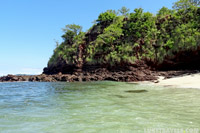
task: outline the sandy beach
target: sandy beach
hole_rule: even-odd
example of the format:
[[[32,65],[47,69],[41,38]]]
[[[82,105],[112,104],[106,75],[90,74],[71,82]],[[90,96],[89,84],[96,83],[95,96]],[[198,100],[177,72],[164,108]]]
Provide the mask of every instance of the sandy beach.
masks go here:
[[[168,79],[164,79],[164,77],[159,77],[158,82],[159,83],[154,83],[155,85],[159,85],[169,87],[169,86],[173,87],[184,88],[196,88],[200,89],[200,73],[196,73],[198,74],[193,74],[181,76]]]

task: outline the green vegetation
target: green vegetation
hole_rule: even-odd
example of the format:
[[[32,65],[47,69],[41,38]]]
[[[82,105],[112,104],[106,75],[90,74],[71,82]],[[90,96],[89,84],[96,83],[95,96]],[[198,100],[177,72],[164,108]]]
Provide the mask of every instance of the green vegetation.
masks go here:
[[[48,63],[48,66],[56,66],[60,61],[70,65],[74,65],[81,69],[84,64],[105,65],[114,66],[112,65],[133,64],[138,60],[150,61],[156,63],[162,63],[167,58],[173,58],[177,53],[187,51],[194,51],[200,48],[200,6],[200,1],[194,0],[180,0],[174,4],[173,9],[169,9],[165,7],[161,8],[156,15],[149,12],[143,12],[143,9],[139,8],[130,13],[128,8],[124,7],[118,11],[110,10],[100,14],[95,22],[96,22],[87,32],[83,32],[81,26],[73,24],[72,25],[68,25],[63,29],[64,33],[62,37],[64,41],[56,47],[53,54]]]

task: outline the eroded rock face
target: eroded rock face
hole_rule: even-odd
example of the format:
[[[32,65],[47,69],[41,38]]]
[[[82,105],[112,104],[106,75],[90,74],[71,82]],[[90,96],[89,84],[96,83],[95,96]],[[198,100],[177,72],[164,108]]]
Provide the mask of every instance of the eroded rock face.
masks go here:
[[[1,77],[0,78],[0,82],[13,82],[20,81],[41,82],[67,82],[88,81],[101,81],[105,80],[114,81],[128,82],[139,81],[153,81],[157,80],[157,76],[164,76],[165,78],[169,78],[180,75],[198,72],[200,71],[193,71],[195,70],[189,71],[153,71],[145,64],[141,62],[136,63],[138,64],[127,66],[129,65],[122,67],[109,67],[95,66],[87,65],[89,66],[84,66],[82,71],[81,72],[75,71],[74,67],[72,66],[67,66],[65,67],[63,66],[59,68],[53,68],[46,70],[46,67],[44,71],[45,74],[28,76],[23,76],[9,75]]]

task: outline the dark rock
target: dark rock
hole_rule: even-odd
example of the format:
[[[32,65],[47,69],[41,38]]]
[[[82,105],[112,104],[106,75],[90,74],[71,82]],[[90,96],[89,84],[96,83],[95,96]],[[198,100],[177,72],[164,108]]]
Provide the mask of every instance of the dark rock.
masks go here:
[[[128,98],[126,96],[118,95],[114,95],[115,97],[122,98]]]
[[[149,92],[146,90],[128,90],[124,92],[131,93],[140,93]]]
[[[200,71],[154,71],[150,69],[147,65],[141,62],[138,62],[138,64],[136,64],[128,66],[124,66],[124,68],[120,67],[122,68],[113,67],[113,68],[114,69],[91,65],[84,66],[82,73],[81,71],[77,72],[73,66],[72,66],[67,65],[65,69],[64,65],[61,65],[61,63],[59,68],[54,67],[50,68],[46,68],[44,69],[44,73],[48,71],[48,74],[34,75],[30,76],[26,76],[20,75],[22,76],[10,75],[0,77],[0,82],[13,82],[17,81],[46,82],[60,82],[60,81],[64,82],[68,82],[93,81],[100,81],[104,80],[115,81],[127,82],[140,81],[154,81],[154,82],[158,79],[157,76],[163,76],[166,78],[170,78],[176,76],[194,73]],[[131,93],[135,93],[137,92],[133,92]]]

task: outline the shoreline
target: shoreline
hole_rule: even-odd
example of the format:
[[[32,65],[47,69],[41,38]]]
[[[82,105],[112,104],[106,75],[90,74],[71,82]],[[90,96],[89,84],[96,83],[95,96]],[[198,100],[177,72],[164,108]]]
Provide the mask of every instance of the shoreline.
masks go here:
[[[158,79],[154,81],[145,81],[133,82],[131,83],[143,84],[157,86],[166,87],[179,88],[196,89],[200,89],[200,72],[198,73],[185,74],[181,75],[168,78],[163,76],[158,76]]]
[[[198,73],[196,74],[184,75],[171,78],[167,79],[164,79],[164,77],[160,76],[158,80],[158,83],[153,83],[154,85],[159,86],[169,87],[182,88],[187,88],[200,89],[200,73]]]
[[[23,76],[13,75],[9,75],[1,77],[0,78],[0,82],[16,82],[21,81],[40,82],[78,82],[97,81],[102,81],[106,80],[111,81],[130,82],[137,81],[152,81],[157,79],[155,76],[155,74],[150,72],[151,71],[145,70],[147,71],[124,71],[126,72],[121,71],[117,72],[101,71],[92,73],[86,72],[81,73],[65,74],[60,73],[51,75],[41,74],[42,75]]]
[[[199,71],[195,70],[189,70],[169,71],[153,71],[149,69],[147,69],[135,68],[134,70],[130,71],[119,71],[115,72],[109,71],[105,69],[99,69],[93,72],[85,72],[69,74],[64,74],[60,73],[51,75],[42,74],[38,75],[9,75],[0,77],[0,82],[52,82],[75,82],[98,81],[102,81],[106,80],[109,81],[126,82],[145,83],[146,81],[150,83],[152,83],[156,85],[169,86],[179,86],[183,88],[184,87],[193,87],[197,88],[200,84],[200,82],[198,85],[198,77],[200,80],[200,75]],[[184,83],[184,82],[188,81],[190,83]],[[191,85],[191,84],[196,84],[192,86]],[[187,78],[182,78],[182,77],[186,77]],[[195,77],[195,80],[192,78]]]

